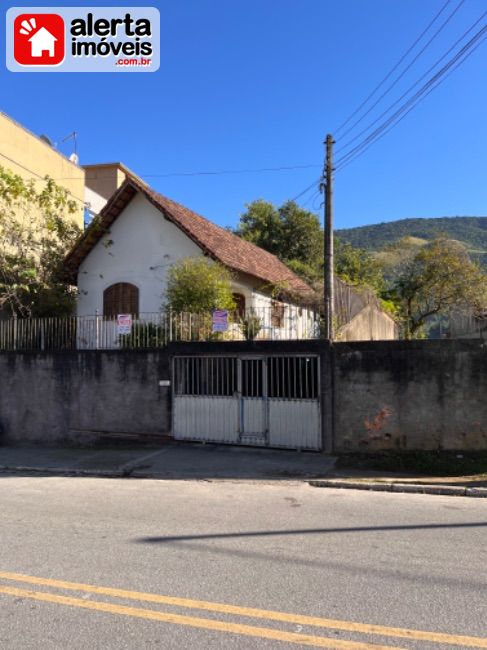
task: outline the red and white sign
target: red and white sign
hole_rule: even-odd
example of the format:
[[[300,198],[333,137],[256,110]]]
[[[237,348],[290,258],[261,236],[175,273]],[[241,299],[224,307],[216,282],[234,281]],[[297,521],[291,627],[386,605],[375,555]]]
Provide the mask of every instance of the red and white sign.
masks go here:
[[[131,334],[132,326],[132,315],[128,314],[118,314],[117,319],[117,335],[126,335]]]
[[[14,59],[21,65],[52,66],[61,64],[65,57],[65,24],[63,18],[57,14],[31,14],[25,13],[16,17],[14,24]]]

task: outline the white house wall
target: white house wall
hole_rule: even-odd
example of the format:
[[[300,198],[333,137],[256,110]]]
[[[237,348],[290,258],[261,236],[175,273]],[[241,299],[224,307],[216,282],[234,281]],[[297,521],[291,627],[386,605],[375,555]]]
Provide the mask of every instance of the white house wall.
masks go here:
[[[80,317],[103,315],[103,294],[106,288],[116,283],[125,282],[135,285],[139,290],[139,313],[147,315],[159,313],[164,302],[168,270],[175,263],[183,258],[203,256],[202,250],[178,228],[164,217],[143,195],[137,194],[114,222],[109,231],[96,245],[81,264],[78,275],[78,295],[77,313]],[[247,274],[236,273],[232,282],[232,290],[245,296],[247,310],[253,309],[262,320],[262,329],[257,337],[266,339],[309,338],[313,325],[313,312],[286,302],[283,327],[272,326],[272,298],[261,291],[265,282]],[[106,340],[117,339],[115,325],[109,323],[103,326]],[[110,326],[114,332],[105,332]]]
[[[139,312],[144,313],[160,312],[167,281],[167,272],[170,266],[183,258],[203,255],[201,249],[171,222],[167,221],[155,207],[140,194],[137,194],[120,215],[111,227],[109,233],[95,246],[82,263],[78,275],[79,294],[77,312],[79,316],[85,316],[103,313],[103,291],[114,283],[130,282],[139,288]]]

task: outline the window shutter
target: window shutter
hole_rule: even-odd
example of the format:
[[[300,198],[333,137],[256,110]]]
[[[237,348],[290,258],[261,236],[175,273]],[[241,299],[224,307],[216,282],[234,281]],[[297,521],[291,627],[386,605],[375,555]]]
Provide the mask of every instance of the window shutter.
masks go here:
[[[137,287],[129,283],[117,283],[109,287],[104,291],[103,298],[103,315],[109,317],[115,317],[119,314],[127,314],[138,315],[139,311],[139,291]]]

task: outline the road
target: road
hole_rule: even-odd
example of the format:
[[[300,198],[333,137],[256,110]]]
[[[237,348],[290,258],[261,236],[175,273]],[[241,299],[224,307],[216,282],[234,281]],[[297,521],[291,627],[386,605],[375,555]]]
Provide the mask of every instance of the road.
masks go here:
[[[487,503],[481,499],[318,489],[299,482],[177,481],[12,476],[0,475],[1,544],[0,549],[0,610],[1,648],[13,649],[200,649],[335,648],[345,650],[487,648]]]

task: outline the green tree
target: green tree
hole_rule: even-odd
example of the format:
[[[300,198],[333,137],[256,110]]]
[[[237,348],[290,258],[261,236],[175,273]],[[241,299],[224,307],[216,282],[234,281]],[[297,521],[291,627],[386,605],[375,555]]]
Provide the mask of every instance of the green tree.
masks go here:
[[[63,270],[63,259],[81,232],[72,217],[77,205],[70,200],[67,191],[57,185],[48,176],[40,187],[32,181],[24,181],[20,176],[0,167],[0,310],[18,316],[64,315],[72,312],[76,296]]]
[[[282,231],[281,240],[282,251],[281,255],[284,261],[294,260],[318,269],[323,262],[323,233],[319,219],[316,214],[300,207],[293,201],[288,201],[279,208],[279,213]]]
[[[214,309],[227,309],[231,310],[235,308],[235,304],[232,293],[231,281],[232,277],[230,272],[223,266],[205,257],[186,258],[172,265],[169,270],[166,297],[166,307],[176,312],[188,312],[195,313],[208,312]]]
[[[363,249],[356,248],[347,242],[343,242],[336,237],[334,242],[335,264],[335,272],[342,280],[349,284],[357,286],[368,287],[379,293],[383,292],[385,288],[384,274],[382,264],[367,251]]]
[[[282,226],[279,211],[272,203],[262,199],[258,199],[246,205],[246,211],[240,215],[240,220],[235,233],[244,239],[253,243],[272,253],[279,257],[282,255]]]
[[[293,201],[288,201],[278,208],[269,202],[259,199],[246,205],[246,211],[240,217],[240,221],[236,230],[236,234],[274,254],[286,263],[296,261],[309,267],[316,267],[321,263],[323,247],[323,236],[319,220],[316,214],[300,207]]]
[[[463,308],[483,309],[487,304],[487,276],[470,258],[465,247],[460,243],[443,238],[439,238],[418,249],[413,248],[409,257],[403,258],[396,271],[388,294],[398,307],[403,324],[406,338],[420,337],[428,318],[438,314],[444,314],[454,308]]]

